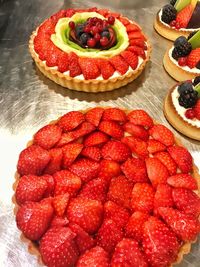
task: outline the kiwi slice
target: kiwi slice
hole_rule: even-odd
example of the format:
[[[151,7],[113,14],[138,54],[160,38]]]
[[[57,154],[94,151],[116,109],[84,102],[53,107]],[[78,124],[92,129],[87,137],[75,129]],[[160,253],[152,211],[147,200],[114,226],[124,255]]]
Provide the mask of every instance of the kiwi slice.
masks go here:
[[[177,0],[175,4],[175,8],[177,11],[178,12],[179,12],[183,9],[192,2],[190,1],[192,0]]]
[[[200,47],[200,29],[198,32],[191,37],[191,38],[187,41],[191,43],[192,47],[192,49],[195,49]]]
[[[198,83],[194,88],[198,93],[198,97],[200,98],[200,83]]]

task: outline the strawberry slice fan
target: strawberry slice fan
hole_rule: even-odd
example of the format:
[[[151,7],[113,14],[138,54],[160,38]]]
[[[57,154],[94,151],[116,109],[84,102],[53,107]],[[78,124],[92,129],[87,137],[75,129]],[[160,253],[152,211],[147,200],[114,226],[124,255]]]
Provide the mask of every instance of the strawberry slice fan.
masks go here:
[[[29,251],[37,256],[39,261],[49,267],[69,267],[73,266],[82,267],[122,267],[127,266],[136,267],[140,266],[144,267],[169,266],[181,262],[184,254],[189,253],[192,243],[195,242],[200,231],[200,224],[199,220],[200,210],[199,185],[200,177],[189,152],[164,125],[156,123],[144,110],[135,110],[127,111],[117,108],[109,108],[97,107],[84,111],[71,111],[37,131],[25,149],[21,151],[18,161],[13,201],[15,205],[15,211],[17,227],[21,230],[23,239],[28,243]]]
[[[118,13],[114,13],[106,9],[88,8],[90,9],[69,9],[60,11],[44,21],[31,35],[29,45],[30,52],[32,57],[40,71],[47,77],[62,86],[74,90],[90,92],[109,91],[121,87],[131,82],[141,74],[150,58],[151,46],[147,37],[142,31],[139,25]]]

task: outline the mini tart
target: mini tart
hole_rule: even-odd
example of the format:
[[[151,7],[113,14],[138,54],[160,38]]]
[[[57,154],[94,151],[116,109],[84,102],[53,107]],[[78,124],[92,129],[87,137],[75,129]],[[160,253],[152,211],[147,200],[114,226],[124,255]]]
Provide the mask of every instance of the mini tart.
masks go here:
[[[182,118],[183,117],[179,115],[173,103],[172,97],[172,93],[177,86],[176,84],[174,87],[170,89],[165,99],[163,108],[164,110],[164,114],[167,119],[172,126],[181,133],[186,136],[196,140],[200,141],[200,128],[194,126],[189,123]]]
[[[129,38],[129,42],[126,48],[118,53],[119,56],[123,51],[129,51],[137,55],[139,60],[137,67],[134,69],[132,69],[129,64],[129,69],[123,74],[121,74],[115,70],[114,74],[107,79],[104,79],[100,73],[100,76],[94,79],[86,79],[82,74],[74,77],[70,77],[69,71],[62,72],[58,70],[57,63],[52,66],[48,66],[47,62],[45,58],[41,58],[39,54],[35,51],[34,41],[37,36],[40,29],[47,20],[38,27],[32,34],[30,38],[29,45],[29,49],[32,57],[40,71],[47,77],[56,83],[64,87],[78,91],[93,92],[93,93],[97,92],[110,91],[126,85],[134,80],[141,74],[150,58],[151,51],[151,47],[150,43],[148,39],[143,33],[139,25],[134,22],[129,20],[121,15],[117,13],[113,13],[106,9],[100,10],[94,9],[86,9],[84,10],[74,9],[63,10],[53,15],[50,19],[54,21],[55,27],[59,20],[66,17],[71,17],[77,13],[92,12],[100,15],[104,17],[105,19],[112,15],[117,20],[125,27],[132,25],[137,28],[135,37],[133,36],[134,32],[129,32],[127,29],[127,34]],[[144,42],[145,49],[138,46],[134,49],[132,44],[131,38],[136,38],[136,39]],[[50,35],[47,28],[47,34],[50,40],[52,33]],[[142,40],[137,36],[140,32]],[[143,55],[142,57],[140,56],[141,50]],[[110,60],[111,56],[106,59]],[[91,58],[87,54],[87,58]],[[60,53],[62,50],[59,47]],[[81,57],[84,57],[82,53]],[[56,44],[52,43],[54,46]]]
[[[43,264],[43,263],[39,249],[38,242],[34,242],[26,238],[22,232],[21,237],[22,241],[27,243],[28,245],[28,251],[33,255],[37,256],[39,264]],[[172,264],[169,266],[174,266],[182,261],[184,255],[189,253],[191,249],[191,245],[197,241],[195,239],[194,242],[184,242],[180,248],[177,257],[176,261]],[[192,167],[191,174],[196,180],[198,185],[198,190],[196,190],[196,192],[200,197],[200,176],[197,168],[193,163]],[[16,171],[15,177],[15,181],[13,185],[13,189],[15,192],[20,179],[20,174]],[[14,193],[12,200],[12,201],[14,205],[14,213],[16,216],[16,214],[20,207],[17,202]],[[182,146],[181,142],[175,136],[175,145]],[[32,140],[27,143],[27,147],[31,146],[35,142]],[[57,118],[59,119],[51,122],[49,123],[51,124],[56,124],[59,120],[61,118]],[[127,115],[131,110],[124,110],[124,111]],[[84,111],[82,111],[85,115],[88,110]],[[158,124],[154,121],[154,125]],[[104,110],[106,109],[108,108],[104,108]]]

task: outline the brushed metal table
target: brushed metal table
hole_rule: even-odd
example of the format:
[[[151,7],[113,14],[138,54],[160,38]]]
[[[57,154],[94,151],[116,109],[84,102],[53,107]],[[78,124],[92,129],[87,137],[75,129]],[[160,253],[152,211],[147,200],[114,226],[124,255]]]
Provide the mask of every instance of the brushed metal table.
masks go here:
[[[26,143],[39,128],[45,124],[70,110],[84,109],[98,105],[109,106],[116,106],[128,109],[141,108],[147,111],[154,118],[169,127],[181,140],[191,153],[197,166],[200,166],[200,143],[184,137],[170,127],[162,112],[163,100],[168,89],[176,82],[169,77],[162,67],[162,60],[164,53],[170,42],[159,36],[154,30],[152,25],[155,14],[158,10],[167,0],[158,1],[154,0],[141,1],[137,0],[115,1],[77,1],[31,0],[27,1],[19,0],[0,0],[0,267],[22,267],[39,266],[36,258],[28,253],[26,244],[20,241],[20,232],[16,227],[11,198],[13,193],[12,188],[18,155],[21,150],[25,147]],[[28,49],[28,40],[32,30],[46,18],[61,8],[97,6],[110,8],[123,14],[139,23],[150,39],[153,46],[152,58],[142,75],[135,81],[127,86],[112,92],[92,94],[71,91],[55,84],[43,76],[36,68],[30,56]],[[200,267],[200,238],[192,248],[191,252],[178,267]]]

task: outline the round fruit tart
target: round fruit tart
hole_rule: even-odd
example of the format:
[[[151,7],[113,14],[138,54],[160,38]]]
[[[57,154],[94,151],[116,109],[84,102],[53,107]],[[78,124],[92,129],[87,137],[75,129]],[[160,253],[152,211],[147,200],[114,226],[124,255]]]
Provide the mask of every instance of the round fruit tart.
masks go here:
[[[199,176],[190,153],[176,139],[171,131],[163,125],[154,123],[151,117],[143,110],[124,111],[118,108],[107,108],[97,107],[84,112],[72,111],[67,113],[57,120],[43,127],[35,133],[33,139],[20,154],[17,166],[14,201],[17,226],[29,242],[29,248],[37,254],[44,264],[50,267],[68,267],[72,266],[83,267],[120,267],[128,266],[133,267],[168,266],[181,261],[184,254],[189,252],[191,243],[195,241],[200,230],[199,216],[200,212],[200,202],[197,180]]]
[[[151,48],[149,42],[139,26],[134,22],[124,17],[118,13],[113,13],[106,9],[89,8],[91,9],[69,9],[60,11],[44,21],[31,35],[29,46],[31,54],[37,66],[44,75],[55,82],[67,88],[82,91],[90,92],[109,91],[125,85],[137,78],[141,73],[149,59]]]
[[[180,84],[175,85],[168,93],[165,99],[164,106],[164,113],[168,121],[180,132],[185,135],[189,137],[200,141],[200,76],[198,76],[192,81],[186,81]]]
[[[196,76],[200,75],[200,31],[199,31],[191,34],[190,34],[188,38],[181,36],[176,39],[172,47],[166,51],[163,61],[163,62],[165,69],[175,80],[180,81],[191,80],[195,78]]]
[[[159,34],[168,39],[173,41],[180,36],[184,36],[186,37],[191,33],[195,31],[200,29],[200,0],[171,0],[170,3],[161,8],[157,14],[156,18],[154,22],[154,27]]]

